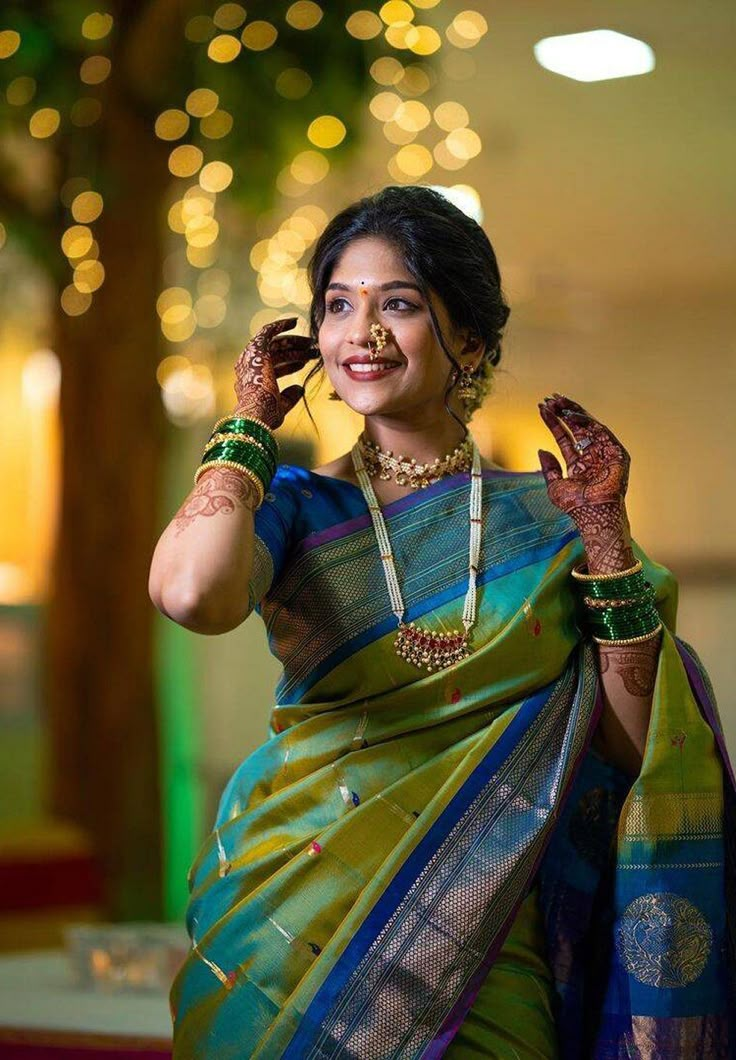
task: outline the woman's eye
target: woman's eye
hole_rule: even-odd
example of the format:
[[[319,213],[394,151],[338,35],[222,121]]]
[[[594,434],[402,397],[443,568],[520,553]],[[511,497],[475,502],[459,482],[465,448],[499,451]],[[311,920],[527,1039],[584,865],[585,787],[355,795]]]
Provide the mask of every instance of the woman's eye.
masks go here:
[[[384,310],[410,311],[418,307],[406,299],[398,297],[395,297],[388,300],[384,305]],[[326,303],[326,311],[329,313],[336,313],[342,311],[343,304],[348,304],[346,299],[342,297],[337,297]]]

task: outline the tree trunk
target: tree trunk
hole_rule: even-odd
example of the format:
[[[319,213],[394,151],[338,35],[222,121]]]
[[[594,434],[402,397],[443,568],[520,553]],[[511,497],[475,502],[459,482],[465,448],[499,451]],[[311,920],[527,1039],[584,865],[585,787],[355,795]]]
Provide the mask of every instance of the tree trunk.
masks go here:
[[[86,313],[74,318],[57,309],[53,341],[61,362],[62,498],[47,620],[46,700],[49,712],[49,811],[76,822],[88,831],[103,867],[109,916],[122,919],[160,917],[162,896],[161,813],[158,728],[153,675],[153,607],[147,593],[148,570],[156,536],[156,515],[165,424],[155,372],[162,342],[154,303],[160,285],[162,229],[166,221],[159,214],[170,179],[166,166],[167,146],[156,140],[150,119],[112,78],[106,94],[100,144],[101,181],[110,174],[108,187],[89,174],[103,193],[105,210],[94,227],[107,277]]]

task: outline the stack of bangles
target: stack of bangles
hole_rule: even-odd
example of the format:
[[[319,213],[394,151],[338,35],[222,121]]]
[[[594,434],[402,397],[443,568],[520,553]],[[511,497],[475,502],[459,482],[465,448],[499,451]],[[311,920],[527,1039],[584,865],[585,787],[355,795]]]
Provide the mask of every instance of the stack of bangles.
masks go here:
[[[616,646],[632,645],[652,638],[663,628],[655,604],[655,593],[651,583],[645,580],[641,561],[637,561],[631,569],[611,574],[590,575],[578,566],[571,573],[581,587],[590,630],[596,642],[603,645]]]
[[[267,489],[275,473],[278,461],[278,442],[271,428],[261,420],[251,417],[231,415],[218,420],[204,449],[201,463],[194,476],[195,485],[204,471],[212,467],[229,468],[238,471],[253,481],[259,493],[259,508],[262,503]]]

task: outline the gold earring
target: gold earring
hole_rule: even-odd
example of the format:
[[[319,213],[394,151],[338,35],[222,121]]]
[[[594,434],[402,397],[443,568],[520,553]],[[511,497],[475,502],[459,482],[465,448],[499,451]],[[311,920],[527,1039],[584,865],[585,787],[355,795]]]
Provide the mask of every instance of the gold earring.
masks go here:
[[[461,369],[461,377],[458,386],[458,396],[463,403],[470,403],[478,397],[478,383],[473,377],[473,367],[469,364],[464,364]]]

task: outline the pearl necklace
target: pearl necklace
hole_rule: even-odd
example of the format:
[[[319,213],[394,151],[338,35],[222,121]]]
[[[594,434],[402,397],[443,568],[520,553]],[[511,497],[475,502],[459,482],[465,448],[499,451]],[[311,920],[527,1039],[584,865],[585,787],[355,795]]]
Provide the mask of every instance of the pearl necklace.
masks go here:
[[[418,463],[415,458],[405,459],[402,453],[395,457],[392,450],[384,451],[362,432],[358,440],[367,473],[372,478],[377,474],[381,480],[388,481],[392,479],[399,485],[408,485],[413,489],[424,488],[437,481],[443,476],[471,469],[473,439],[469,436],[450,453],[429,463]]]
[[[468,584],[462,618],[464,633],[457,630],[447,633],[418,628],[414,622],[407,624],[403,621],[405,608],[395,568],[395,562],[384,518],[364,463],[360,443],[356,442],[351,451],[354,468],[370,512],[378,543],[393,613],[399,621],[399,631],[395,641],[396,651],[398,655],[419,668],[426,668],[429,672],[449,666],[470,655],[469,632],[476,620],[476,582],[480,552],[481,532],[482,477],[479,452],[473,439],[469,438],[472,454],[471,481],[469,508],[470,526]]]

